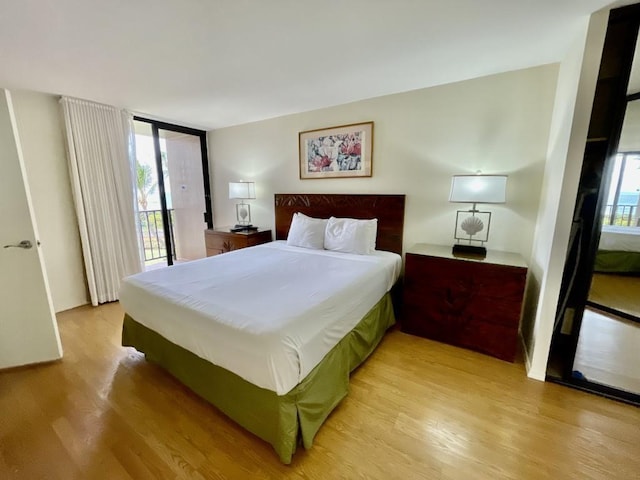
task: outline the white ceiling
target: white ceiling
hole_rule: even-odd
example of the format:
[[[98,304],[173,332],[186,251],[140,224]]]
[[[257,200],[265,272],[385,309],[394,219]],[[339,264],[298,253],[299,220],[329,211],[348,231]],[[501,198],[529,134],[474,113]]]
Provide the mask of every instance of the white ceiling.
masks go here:
[[[559,61],[587,15],[611,2],[605,0],[166,0],[0,0],[0,86],[74,96],[123,107],[158,118],[208,129],[217,128],[389,94]]]

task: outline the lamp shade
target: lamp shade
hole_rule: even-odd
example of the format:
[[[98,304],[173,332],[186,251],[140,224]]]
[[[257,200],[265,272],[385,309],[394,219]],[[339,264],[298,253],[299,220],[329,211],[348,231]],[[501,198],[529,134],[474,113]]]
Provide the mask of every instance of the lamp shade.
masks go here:
[[[452,180],[449,201],[461,203],[505,203],[506,199],[506,189],[507,175],[453,175]]]
[[[229,199],[256,199],[255,190],[255,182],[229,182]]]

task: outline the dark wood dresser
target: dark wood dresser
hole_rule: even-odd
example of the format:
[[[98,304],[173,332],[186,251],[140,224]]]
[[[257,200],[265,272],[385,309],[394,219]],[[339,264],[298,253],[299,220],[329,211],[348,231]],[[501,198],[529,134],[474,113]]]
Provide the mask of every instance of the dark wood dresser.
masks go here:
[[[526,264],[519,254],[489,251],[484,259],[468,256],[453,256],[450,246],[440,246],[425,244],[419,244],[408,250],[406,256],[402,318],[402,331],[482,352],[507,361],[514,361],[518,347],[518,333],[527,272]]]
[[[272,233],[270,229],[261,229],[250,231],[236,232],[232,232],[228,228],[210,229],[205,230],[205,239],[207,256],[212,256],[231,251],[270,242],[272,241]]]

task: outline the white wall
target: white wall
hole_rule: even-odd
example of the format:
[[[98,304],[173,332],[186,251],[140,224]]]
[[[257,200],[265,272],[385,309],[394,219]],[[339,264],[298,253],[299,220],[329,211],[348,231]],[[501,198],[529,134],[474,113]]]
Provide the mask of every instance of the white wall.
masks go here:
[[[469,206],[448,203],[451,175],[481,171],[485,173],[509,174],[507,205],[485,206],[494,212],[488,249],[519,252],[527,259],[531,251],[558,69],[556,65],[547,65],[441,86],[381,97],[339,106],[209,132],[210,165],[215,225],[221,226],[235,223],[234,201],[228,199],[228,181],[255,180],[258,199],[251,201],[253,224],[272,228],[274,224],[273,193],[403,193],[407,195],[405,222],[405,248],[418,242],[452,245],[455,211]],[[370,120],[374,122],[373,174],[372,178],[300,180],[298,162],[298,132],[308,130]]]
[[[560,287],[568,243],[591,111],[608,17],[608,11],[601,11],[584,20],[583,28],[560,67],[550,136],[534,244],[530,262],[529,278],[522,331],[527,359],[528,375],[533,378],[544,380]]]
[[[33,204],[37,224],[55,311],[59,312],[87,303],[87,293],[77,221],[73,204],[64,143],[63,126],[57,96],[27,91],[12,91],[14,107]]]

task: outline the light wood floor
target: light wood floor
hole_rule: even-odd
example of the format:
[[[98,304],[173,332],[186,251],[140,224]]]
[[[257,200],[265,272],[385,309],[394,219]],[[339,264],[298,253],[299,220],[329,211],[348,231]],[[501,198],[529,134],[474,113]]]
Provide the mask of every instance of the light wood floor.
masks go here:
[[[596,303],[609,307],[640,318],[640,276],[629,276],[609,274],[596,274],[593,275],[591,288],[589,294],[589,300]]]
[[[555,384],[527,380],[522,363],[513,364],[392,330],[369,360],[352,375],[350,395],[340,404],[321,429],[311,450],[299,449],[291,466],[281,465],[270,446],[243,430],[131,349],[119,347],[122,312],[117,303],[96,308],[84,307],[58,315],[65,354],[62,362],[0,372],[0,478],[7,479],[278,479],[573,479],[637,479],[640,471],[640,409]]]
[[[640,323],[629,321],[588,307],[584,312],[573,369],[579,371],[590,381],[610,386],[633,393],[640,394]]]

